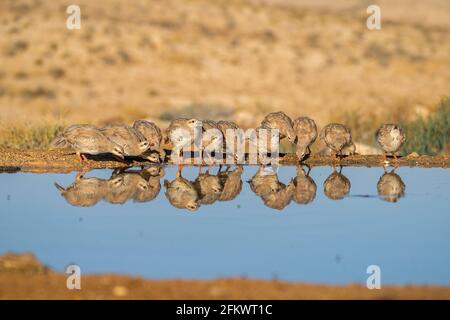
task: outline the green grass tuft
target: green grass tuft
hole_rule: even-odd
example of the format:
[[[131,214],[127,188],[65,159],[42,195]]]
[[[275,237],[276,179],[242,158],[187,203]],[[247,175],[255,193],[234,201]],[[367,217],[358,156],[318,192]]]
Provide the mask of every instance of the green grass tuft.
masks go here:
[[[0,131],[0,147],[3,148],[36,149],[43,149],[48,148],[51,142],[63,129],[63,127],[59,125],[44,125],[46,126],[28,127],[7,127],[1,130]]]
[[[440,102],[436,112],[427,118],[419,118],[414,121],[408,123],[404,123],[403,126],[406,130],[407,138],[406,142],[402,149],[402,154],[406,155],[412,152],[416,152],[425,155],[436,155],[445,152],[450,139],[450,98],[446,98]]]

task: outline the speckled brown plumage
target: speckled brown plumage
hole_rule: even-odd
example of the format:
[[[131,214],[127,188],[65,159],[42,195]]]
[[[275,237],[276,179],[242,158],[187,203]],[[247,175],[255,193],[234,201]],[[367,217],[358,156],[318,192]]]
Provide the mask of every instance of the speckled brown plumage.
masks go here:
[[[167,143],[171,143],[175,147],[183,148],[184,147],[193,144],[197,133],[200,138],[201,131],[200,122],[196,119],[179,118],[172,121],[166,129],[164,135]]]
[[[215,163],[215,160],[212,155],[213,153],[218,152],[220,153],[223,152],[223,136],[222,132],[220,128],[216,122],[211,120],[202,120],[202,143],[203,157],[205,162],[211,165]]]
[[[263,196],[268,194],[277,192],[280,188],[280,183],[278,177],[275,173],[268,173],[265,168],[261,167],[259,169],[251,179],[248,183],[250,184],[250,188],[255,194],[259,196]]]
[[[146,120],[136,120],[133,124],[133,128],[142,134],[144,138],[148,141],[149,147],[147,151],[143,155],[144,158],[149,158],[150,161],[155,162],[164,161],[166,154],[161,145],[162,139],[162,133],[160,129],[157,125],[150,121]],[[159,156],[159,160],[155,157],[153,157],[155,151]]]
[[[124,157],[124,151],[122,147],[104,135],[102,131],[92,125],[84,124],[78,124],[70,126],[63,131],[62,134],[55,138],[51,145],[55,148],[63,147],[64,148],[68,147],[74,150],[83,162],[86,154],[93,155],[104,154],[109,153],[121,159]]]
[[[380,199],[384,200],[388,202],[397,202],[400,198],[404,196],[405,192],[405,185],[400,176],[393,172],[389,172],[391,173],[386,173],[381,176],[377,184],[377,189]]]
[[[140,119],[142,120],[136,120],[133,124],[133,128],[142,134],[144,137],[149,143],[149,147],[153,149],[157,149],[160,147],[162,139],[162,133],[160,129],[157,125],[150,121]]]
[[[167,180],[164,181],[164,185],[166,189],[165,196],[169,201],[171,205],[177,208],[183,209],[187,209],[191,211],[196,211],[199,207],[199,195],[193,183],[179,175],[177,178],[170,182]]]
[[[130,199],[133,192],[133,188],[132,177],[127,178],[125,174],[121,174],[108,180],[107,189],[105,193],[104,200],[112,204],[123,204]]]
[[[351,186],[349,179],[342,174],[337,172],[333,172],[325,181],[323,185],[324,185],[324,192],[327,197],[333,200],[341,200],[349,193]]]
[[[204,204],[212,204],[218,200],[222,191],[222,187],[220,179],[217,175],[211,175],[208,173],[201,174],[195,179],[194,185],[199,195],[199,203],[203,205]]]
[[[235,123],[231,121],[222,120],[217,122],[217,125],[221,131],[223,135],[223,141],[224,149],[228,155],[229,155],[240,164],[244,160],[245,150],[239,150],[243,152],[238,153],[238,145],[243,145],[245,140],[244,137],[244,131]],[[228,141],[233,138],[236,141]],[[227,134],[227,129],[229,131]]]
[[[111,140],[122,147],[126,156],[139,156],[145,152],[149,147],[149,143],[142,134],[131,126],[123,125],[109,125],[101,129],[102,133]]]
[[[223,188],[218,201],[229,201],[234,199],[241,192],[243,183],[241,178],[243,171],[243,166],[237,166],[233,171],[220,172],[218,175],[220,179]]]
[[[283,183],[279,183],[279,190],[275,192],[271,192],[261,196],[262,199],[265,205],[270,208],[280,210],[284,209],[291,201],[293,197],[295,190],[295,186],[293,182],[294,181],[290,181],[286,187]]]
[[[385,160],[386,160],[386,153],[391,153],[397,160],[397,156],[396,154],[400,149],[406,140],[406,135],[403,129],[399,125],[395,124],[384,124],[376,131],[376,139],[383,151]]]
[[[107,190],[107,184],[106,180],[92,177],[93,178],[85,178],[79,174],[74,182],[69,186],[65,188],[55,182],[55,187],[59,190],[61,194],[70,205],[75,206],[89,207],[94,205],[101,200],[104,196]]]
[[[256,128],[253,135],[250,136],[248,141],[249,143],[249,153],[251,161],[257,163],[264,165],[270,164],[272,160],[275,160],[275,155],[278,150],[279,153],[279,136],[276,131],[265,128],[261,126]],[[257,161],[253,161],[252,157],[257,157]],[[268,156],[269,152],[273,157]]]
[[[191,151],[197,151],[196,145],[200,143],[202,129],[200,121],[194,118],[190,119],[184,118],[179,118],[172,121],[166,129],[164,134],[166,142],[172,144],[171,160],[176,163],[178,160],[178,174],[180,176],[183,164],[182,158],[183,156],[183,149],[188,149]]]
[[[317,137],[317,128],[315,122],[311,119],[307,117],[297,117],[293,122],[293,128],[296,135],[295,143],[296,145],[296,153],[300,161],[304,160],[311,152],[310,147],[315,141]]]
[[[342,124],[335,123],[331,123],[324,127],[321,132],[320,137],[324,142],[327,146],[329,148],[333,151],[334,155],[340,155],[344,147],[349,146],[353,144],[352,139],[351,130],[346,126]]]
[[[241,128],[234,122],[225,120],[221,120],[217,122],[217,125],[222,132],[225,137],[226,135],[226,130],[228,129],[237,130]]]
[[[306,173],[302,167],[297,167],[297,174],[293,181],[295,186],[295,191],[293,197],[294,202],[301,204],[307,204],[311,202],[315,199],[317,188],[317,186],[313,179]]]
[[[280,139],[287,137],[290,142],[294,143],[296,136],[293,128],[293,124],[291,118],[281,111],[277,112],[270,113],[265,117],[261,123],[261,126],[268,129],[278,129],[280,133]]]
[[[125,170],[113,173],[110,180],[115,182],[109,185],[108,193],[106,194],[105,199],[109,202],[117,204],[122,204],[130,200],[137,202],[147,202],[152,200],[159,194],[161,187],[160,182],[161,176],[153,176],[147,177],[147,168],[139,171],[131,170]]]

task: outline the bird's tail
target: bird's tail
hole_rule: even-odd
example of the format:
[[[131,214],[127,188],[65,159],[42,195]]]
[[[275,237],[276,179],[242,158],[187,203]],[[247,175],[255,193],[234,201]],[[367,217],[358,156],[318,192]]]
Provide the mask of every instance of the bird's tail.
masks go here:
[[[67,141],[63,135],[61,134],[62,135],[58,135],[50,144],[50,148],[53,149],[61,148],[65,148],[69,147],[69,145]]]
[[[61,192],[64,192],[65,190],[65,188],[58,184],[59,183],[54,182],[55,187]]]

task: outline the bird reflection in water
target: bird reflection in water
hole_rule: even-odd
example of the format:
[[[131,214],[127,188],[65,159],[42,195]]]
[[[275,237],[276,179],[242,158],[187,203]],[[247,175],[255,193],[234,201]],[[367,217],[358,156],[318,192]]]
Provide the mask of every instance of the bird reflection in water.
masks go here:
[[[159,194],[161,190],[161,178],[165,175],[164,166],[155,164],[138,170],[129,168],[124,170],[114,170],[109,180],[93,177],[85,177],[83,173],[78,173],[75,180],[69,187],[64,187],[55,182],[56,187],[67,202],[72,205],[86,207],[92,206],[103,200],[113,204],[123,204],[131,200],[135,202],[148,202],[154,200]],[[228,166],[224,170],[220,167],[215,175],[211,173],[209,169],[202,173],[202,167],[199,168],[199,173],[195,180],[191,181],[183,177],[179,171],[173,181],[164,180],[165,195],[170,204],[176,208],[196,211],[201,205],[210,205],[220,201],[232,201],[241,193],[243,186],[242,176],[245,170],[242,165]],[[317,193],[317,185],[310,175],[311,167],[297,166],[295,176],[286,184],[280,181],[275,167],[261,166],[248,182],[251,190],[261,199],[264,205],[272,209],[283,210],[292,202],[305,205],[314,201]],[[378,197],[384,201],[396,202],[405,195],[405,185],[399,175],[394,172],[395,167],[391,172],[387,172],[385,167],[385,172],[379,179],[377,185]],[[342,166],[338,172],[335,167],[332,172],[326,179],[323,184],[324,193],[329,199],[338,200],[345,198],[350,192],[351,184],[348,178],[342,174]]]
[[[152,165],[151,166],[140,170],[115,170],[110,179],[104,179],[93,177],[86,178],[83,173],[78,173],[74,182],[69,187],[63,187],[56,182],[55,185],[67,202],[72,205],[86,207],[92,206],[102,200],[115,204],[122,204],[130,200],[137,202],[147,202],[152,200],[157,197],[161,189],[160,180],[164,175],[164,166]]]
[[[221,171],[221,166],[216,175],[210,174],[209,168],[204,174],[199,167],[199,173],[195,181],[190,181],[181,176],[181,172],[177,174],[176,178],[172,181],[165,180],[164,184],[166,189],[165,195],[171,205],[177,208],[195,211],[202,205],[209,205],[219,201],[229,201],[235,199],[242,189],[242,182],[241,178],[243,171],[243,166],[236,166],[236,168],[230,171],[230,166],[225,171]]]
[[[252,191],[263,200],[263,202],[267,207],[280,210],[284,209],[292,200],[295,190],[295,186],[293,181],[291,181],[286,185],[280,181],[276,172],[276,168],[261,166],[254,176],[248,182]]]
[[[202,167],[200,165],[199,169],[199,173],[194,183],[194,185],[198,193],[199,197],[199,204],[208,205],[212,204],[218,200],[222,191],[222,185],[220,179],[218,175],[211,175],[209,172],[209,168],[203,175],[201,172]]]
[[[280,182],[279,185],[279,190],[276,192],[267,194],[261,197],[265,205],[270,208],[274,209],[281,210],[288,206],[292,200],[295,190],[295,186],[292,180],[286,185]]]
[[[293,181],[295,186],[295,191],[293,195],[293,201],[299,204],[306,204],[311,203],[315,199],[317,188],[317,186],[313,179],[309,175],[311,170],[308,166],[308,170],[307,174],[301,165],[297,169],[297,174]]]
[[[313,179],[309,176],[310,170],[309,166],[307,174],[302,166],[298,166],[296,176],[289,181],[287,185],[279,181],[278,176],[275,169],[268,167],[260,167],[256,174],[248,182],[252,191],[263,200],[264,205],[273,209],[281,210],[290,204],[292,200],[298,204],[307,204],[311,202],[315,199],[317,187]]]
[[[276,172],[269,167],[261,166],[252,178],[248,182],[252,191],[258,196],[262,197],[271,193],[275,193],[279,191],[280,185]]]
[[[379,198],[385,201],[390,202],[396,202],[405,195],[405,185],[400,176],[394,172],[395,168],[389,173],[386,171],[386,167],[384,167],[384,174],[380,178],[377,184],[377,190]]]
[[[94,178],[85,178],[83,174],[79,173],[76,177],[75,181],[69,186],[65,188],[55,182],[54,184],[68,203],[74,206],[78,206],[87,207],[95,205],[99,201],[104,197],[107,186],[108,181],[106,180],[93,177]]]
[[[243,173],[243,167],[239,164],[236,168],[229,172],[230,166],[222,173],[221,168],[219,168],[218,176],[220,180],[221,186],[222,184],[222,189],[221,193],[219,197],[219,201],[229,201],[235,199],[240,192],[241,192],[243,183],[241,177]]]
[[[148,202],[156,198],[160,191],[161,187],[160,180],[163,175],[164,177],[164,167],[162,166],[156,165],[139,171],[127,171],[115,170],[112,175],[110,180],[115,182],[108,185],[109,187],[105,196],[105,200],[114,204],[123,204],[130,200],[137,202]]]
[[[326,196],[330,199],[335,200],[340,200],[347,196],[350,190],[351,186],[350,180],[342,174],[342,168],[341,166],[339,172],[336,171],[335,167],[333,167],[333,171],[331,175],[327,177],[323,185],[324,187],[324,192]]]
[[[176,178],[172,181],[164,180],[164,186],[166,189],[165,195],[171,205],[177,208],[182,209],[187,209],[191,211],[195,211],[199,208],[200,204],[200,197],[198,192],[193,183],[181,175],[181,167],[177,173]]]

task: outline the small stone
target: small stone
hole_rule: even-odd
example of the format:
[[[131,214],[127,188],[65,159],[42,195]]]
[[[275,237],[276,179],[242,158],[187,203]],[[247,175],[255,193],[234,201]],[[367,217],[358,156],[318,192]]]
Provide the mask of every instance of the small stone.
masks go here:
[[[419,154],[417,152],[413,152],[408,155],[406,156],[409,158],[414,158],[419,157]]]
[[[118,285],[120,286],[114,286],[113,290],[112,291],[113,295],[117,297],[123,297],[128,295],[128,289],[126,287],[122,286]]]
[[[214,297],[218,297],[222,295],[224,292],[224,290],[219,286],[212,286],[209,290],[210,295]]]

